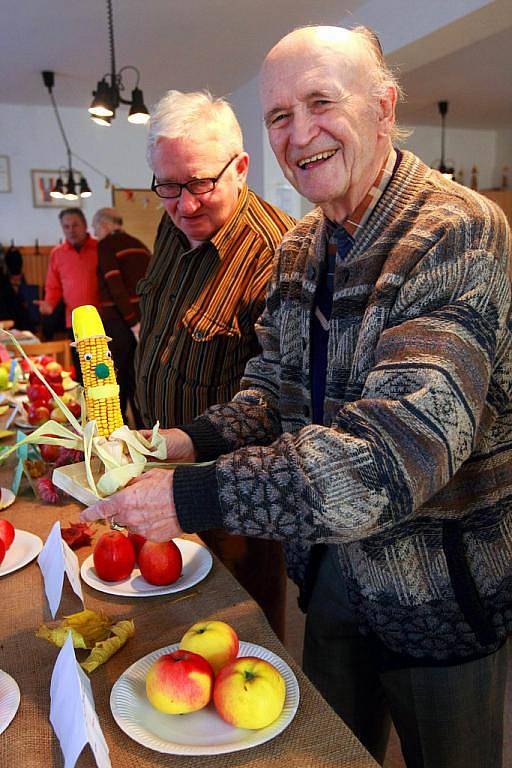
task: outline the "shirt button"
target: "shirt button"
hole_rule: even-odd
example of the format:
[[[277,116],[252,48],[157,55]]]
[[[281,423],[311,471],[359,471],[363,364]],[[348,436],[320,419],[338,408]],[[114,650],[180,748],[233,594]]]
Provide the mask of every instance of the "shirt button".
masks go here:
[[[198,331],[197,333],[196,331],[195,337],[198,339],[203,339],[204,337],[204,333],[200,331]]]

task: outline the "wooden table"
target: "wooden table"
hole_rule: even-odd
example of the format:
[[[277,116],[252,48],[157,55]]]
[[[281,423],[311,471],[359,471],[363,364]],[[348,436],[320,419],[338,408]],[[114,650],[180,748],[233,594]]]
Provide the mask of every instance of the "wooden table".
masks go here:
[[[218,560],[214,559],[213,569],[205,580],[187,592],[151,598],[126,599],[103,594],[83,584],[85,606],[94,610],[102,610],[115,620],[134,618],[136,633],[118,653],[90,676],[98,715],[109,748],[113,768],[148,768],[158,766],[217,768],[240,766],[247,768],[327,766],[331,768],[373,768],[377,766],[352,733],[323,700],[273,633],[260,609]],[[131,740],[115,723],[109,708],[110,689],[119,676],[130,664],[150,652],[179,640],[187,628],[198,619],[220,618],[233,626],[241,639],[264,646],[282,657],[294,671],[299,683],[301,697],[298,712],[286,730],[274,739],[255,748],[218,756],[187,757],[161,754],[148,749]],[[15,719],[0,737],[0,767],[11,768],[61,767],[63,763],[60,747],[49,722],[50,680],[58,649],[49,643],[33,636],[40,624],[51,620],[38,564],[34,561],[22,569],[0,579],[0,667],[16,680],[21,690],[21,704]],[[38,534],[44,541],[57,518],[65,524],[78,518],[79,505],[72,502],[60,505],[48,505],[36,501],[27,489],[12,506],[0,513],[18,528]],[[82,609],[66,580],[63,597],[57,618]],[[91,751],[87,746],[76,764],[82,768],[92,768],[95,764]],[[90,554],[90,548],[81,548],[77,553],[81,562]],[[12,473],[3,468],[0,473],[5,485]]]

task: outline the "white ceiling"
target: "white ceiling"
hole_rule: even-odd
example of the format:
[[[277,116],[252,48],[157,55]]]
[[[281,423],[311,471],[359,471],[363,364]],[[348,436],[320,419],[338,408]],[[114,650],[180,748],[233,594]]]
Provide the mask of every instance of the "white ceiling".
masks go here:
[[[361,0],[306,0],[121,0],[113,0],[117,70],[126,65],[136,65],[142,74],[140,83],[148,107],[168,89],[193,90],[206,87],[218,94],[229,94],[256,75],[265,52],[284,34],[296,26],[311,23],[337,24],[351,17],[358,24],[358,13],[370,5]],[[408,101],[398,114],[404,124],[439,124],[437,103],[441,98],[450,101],[447,126],[493,128],[512,127],[512,1],[494,0],[478,13],[469,13],[464,20],[449,24],[388,54],[391,62],[400,67]],[[106,4],[104,0],[15,0],[4,11],[0,32],[0,103],[46,105],[50,102],[40,74],[45,68],[56,72],[54,93],[59,106],[89,106],[91,92],[110,65]],[[395,22],[386,16],[387,1],[379,0],[380,16],[372,25],[378,30]],[[415,5],[424,7],[423,0],[411,0],[409,24],[414,31]],[[124,76],[128,94],[134,84],[130,71]]]

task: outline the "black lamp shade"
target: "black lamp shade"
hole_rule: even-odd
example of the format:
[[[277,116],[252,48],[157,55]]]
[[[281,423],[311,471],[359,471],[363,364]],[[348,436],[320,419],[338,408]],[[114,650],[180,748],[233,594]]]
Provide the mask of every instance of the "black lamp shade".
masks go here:
[[[86,178],[82,176],[80,182],[80,197],[85,198],[92,196],[92,192],[87,182]]]
[[[112,97],[111,89],[104,77],[99,83],[98,81],[97,90],[92,93],[94,97],[89,108],[89,113],[94,117],[113,117],[115,113],[115,108]]]
[[[67,180],[65,193],[64,197],[69,200],[73,200],[78,199],[78,195],[76,192],[76,185],[74,179],[72,170],[70,169],[68,173],[68,177]]]
[[[129,111],[128,120],[129,122],[137,124],[145,124],[150,118],[149,112],[144,102],[143,93],[139,88],[135,88],[132,92],[132,104]]]
[[[63,182],[61,178],[59,177],[56,182],[54,187],[50,192],[50,196],[56,199],[59,199],[64,197],[63,186]]]

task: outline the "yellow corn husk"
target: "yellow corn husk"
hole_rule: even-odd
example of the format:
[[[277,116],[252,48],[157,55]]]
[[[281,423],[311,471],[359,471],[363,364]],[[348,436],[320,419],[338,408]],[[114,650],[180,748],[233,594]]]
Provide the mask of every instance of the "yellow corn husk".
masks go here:
[[[119,391],[111,354],[108,345],[109,338],[106,336],[101,319],[95,307],[88,305],[74,309],[72,315],[72,322],[75,339],[75,345],[78,351],[84,384],[84,393],[87,411],[87,417],[89,421],[96,420],[99,437],[107,437],[124,423],[122,416],[119,398]]]

